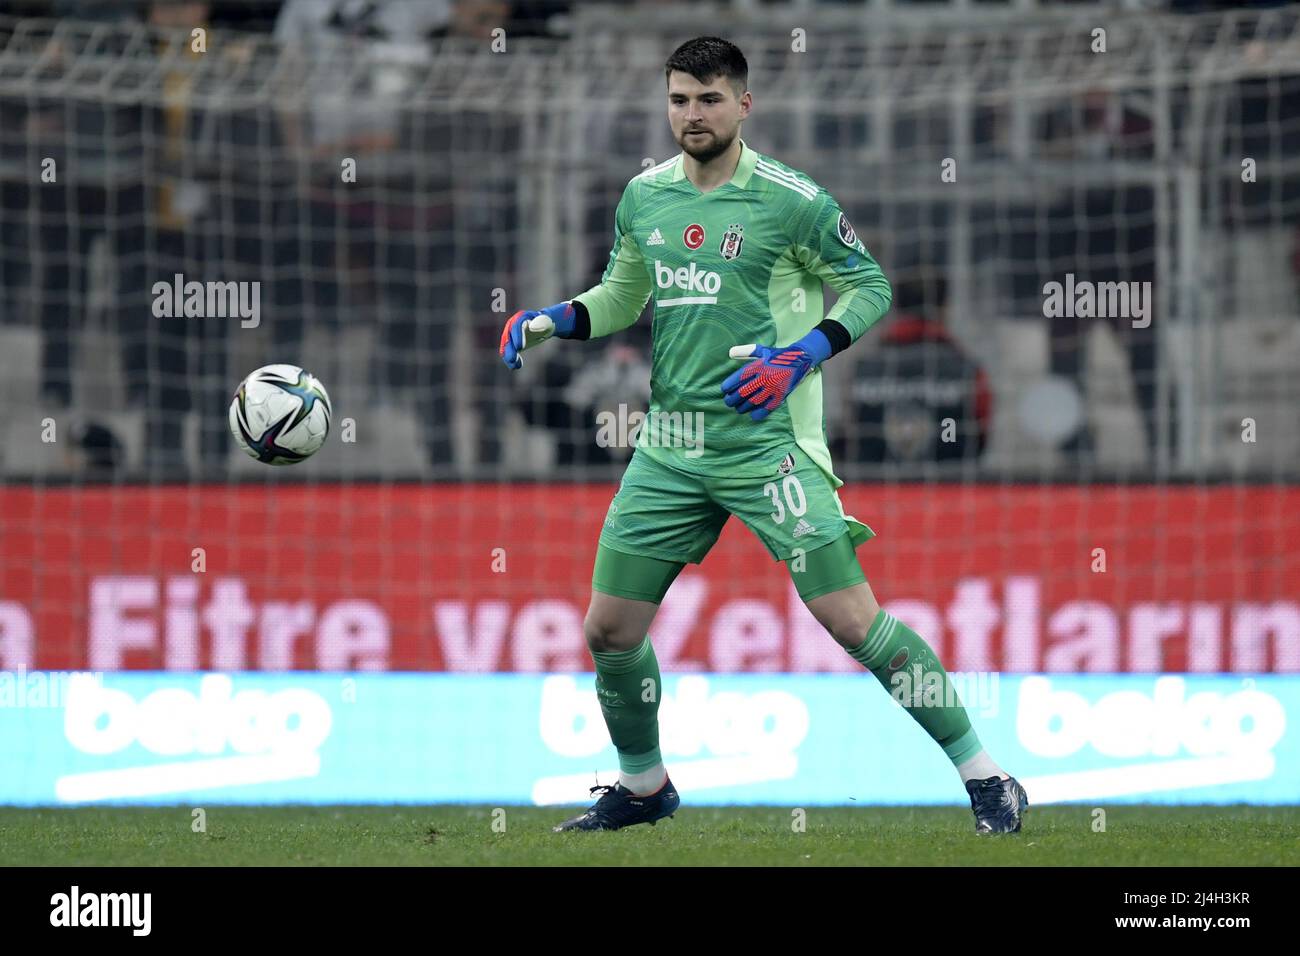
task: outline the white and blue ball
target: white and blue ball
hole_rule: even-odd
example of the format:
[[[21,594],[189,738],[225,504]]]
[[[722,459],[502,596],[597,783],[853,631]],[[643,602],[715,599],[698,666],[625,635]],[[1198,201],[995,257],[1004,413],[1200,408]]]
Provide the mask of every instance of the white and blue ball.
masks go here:
[[[236,392],[229,411],[229,424],[237,444],[250,456],[270,465],[287,465],[305,460],[321,448],[328,434],[332,413],[330,399],[323,385],[313,375],[294,365],[274,364],[257,369],[245,378]]]

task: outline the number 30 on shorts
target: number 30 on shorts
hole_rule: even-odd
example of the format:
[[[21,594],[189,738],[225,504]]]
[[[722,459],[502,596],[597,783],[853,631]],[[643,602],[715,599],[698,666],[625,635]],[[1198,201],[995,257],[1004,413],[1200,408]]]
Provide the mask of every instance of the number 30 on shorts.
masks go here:
[[[805,514],[807,507],[804,491],[796,475],[792,474],[783,478],[779,490],[776,482],[767,482],[763,487],[764,494],[770,496],[776,509],[771,516],[774,522],[779,525],[785,521],[787,506],[790,514],[799,517]],[[781,497],[784,496],[784,504]]]

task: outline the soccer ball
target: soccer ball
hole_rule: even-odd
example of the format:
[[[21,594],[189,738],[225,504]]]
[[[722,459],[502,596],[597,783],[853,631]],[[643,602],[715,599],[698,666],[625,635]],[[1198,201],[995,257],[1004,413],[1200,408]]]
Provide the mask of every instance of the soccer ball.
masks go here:
[[[292,464],[308,458],[322,447],[328,433],[332,411],[328,395],[323,385],[311,374],[296,366],[285,364],[273,364],[255,370],[240,383],[229,410],[229,424],[237,444],[248,454],[261,462],[276,465]]]

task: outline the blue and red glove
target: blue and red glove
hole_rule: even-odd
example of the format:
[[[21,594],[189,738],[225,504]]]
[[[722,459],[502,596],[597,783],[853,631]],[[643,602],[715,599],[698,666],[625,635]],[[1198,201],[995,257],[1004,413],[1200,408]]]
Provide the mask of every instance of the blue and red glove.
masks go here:
[[[519,369],[522,364],[521,352],[540,344],[554,335],[562,338],[569,337],[574,330],[577,315],[571,302],[563,302],[541,310],[522,310],[515,313],[508,319],[503,330],[500,345],[500,354],[505,364],[512,369]]]
[[[822,331],[815,329],[796,342],[782,348],[759,345],[744,345],[731,348],[729,358],[751,360],[746,366],[729,376],[722,384],[725,403],[741,414],[749,412],[753,421],[762,421],[778,408],[809,372],[832,354],[831,343]]]

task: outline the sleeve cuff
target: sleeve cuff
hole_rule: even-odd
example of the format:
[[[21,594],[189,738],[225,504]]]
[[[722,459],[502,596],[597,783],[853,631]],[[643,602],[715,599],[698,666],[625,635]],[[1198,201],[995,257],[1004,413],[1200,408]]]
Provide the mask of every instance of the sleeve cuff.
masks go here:
[[[590,339],[590,315],[584,304],[580,300],[574,299],[570,302],[575,312],[573,330],[567,335],[561,337],[569,339],[584,340]]]
[[[847,329],[837,321],[830,319],[823,319],[814,329],[823,333],[830,344],[831,351],[828,357],[833,356],[846,349],[851,345],[853,340]]]

